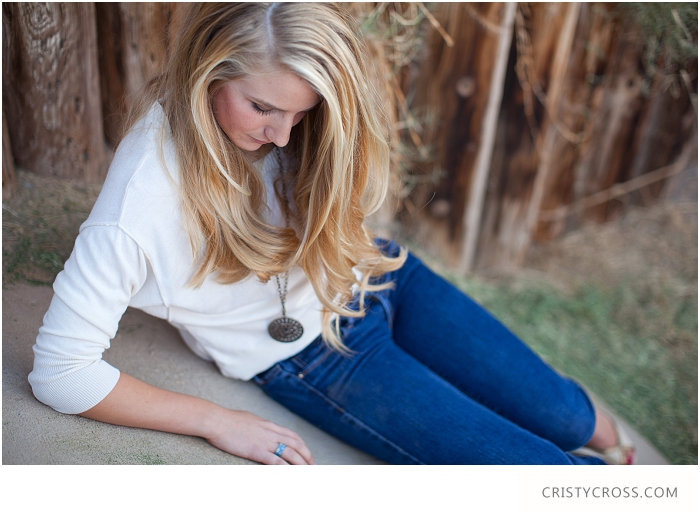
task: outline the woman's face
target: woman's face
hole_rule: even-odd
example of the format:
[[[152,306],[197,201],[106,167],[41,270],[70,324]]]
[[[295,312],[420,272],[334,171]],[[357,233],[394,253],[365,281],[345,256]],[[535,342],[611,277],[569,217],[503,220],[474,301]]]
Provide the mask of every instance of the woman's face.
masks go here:
[[[302,120],[305,114],[313,108],[321,101],[321,97],[315,92],[307,82],[291,72],[279,70],[265,75],[251,75],[229,81],[222,86],[213,96],[213,106],[215,119],[232,142],[241,149],[247,151],[256,151],[263,145],[271,143],[279,147],[285,147],[289,140],[291,128]]]

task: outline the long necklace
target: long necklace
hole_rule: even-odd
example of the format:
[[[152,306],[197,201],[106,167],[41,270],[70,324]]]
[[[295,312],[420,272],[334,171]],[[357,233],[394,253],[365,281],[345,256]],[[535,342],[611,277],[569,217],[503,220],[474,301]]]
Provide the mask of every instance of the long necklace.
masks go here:
[[[286,317],[286,309],[285,305],[287,293],[289,272],[288,270],[283,273],[282,277],[283,281],[280,281],[280,276],[276,274],[275,278],[282,308],[282,317],[276,319],[271,322],[268,327],[268,331],[271,337],[280,342],[292,342],[297,340],[303,335],[303,327],[300,322],[292,318]],[[287,189],[284,175],[285,173],[281,157],[279,148],[275,147],[274,149],[279,166],[284,200],[283,207],[285,215],[286,227],[290,227],[290,217],[287,198]]]

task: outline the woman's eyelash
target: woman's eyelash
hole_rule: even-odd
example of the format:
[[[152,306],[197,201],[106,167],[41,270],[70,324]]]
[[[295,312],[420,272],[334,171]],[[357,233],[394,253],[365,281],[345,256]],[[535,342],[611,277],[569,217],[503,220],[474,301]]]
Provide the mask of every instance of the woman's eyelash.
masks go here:
[[[253,102],[253,106],[256,111],[261,114],[266,115],[270,114],[273,111],[271,110],[265,110],[261,108],[261,107],[254,103]]]

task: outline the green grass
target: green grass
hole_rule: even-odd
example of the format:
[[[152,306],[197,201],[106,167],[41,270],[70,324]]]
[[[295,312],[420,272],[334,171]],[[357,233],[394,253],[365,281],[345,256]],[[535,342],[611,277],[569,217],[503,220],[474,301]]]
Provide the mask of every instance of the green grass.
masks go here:
[[[18,172],[20,188],[9,200],[3,202],[2,228],[3,232],[3,283],[24,281],[37,285],[51,285],[56,276],[63,268],[64,263],[70,255],[80,225],[87,217],[101,188],[99,184],[87,185],[74,182],[37,176],[23,171]]]
[[[459,277],[442,271],[440,272],[478,301],[500,319],[557,370],[580,381],[651,442],[674,464],[697,464],[697,299],[679,298],[670,290],[652,293],[623,280],[619,285],[603,287],[585,283],[572,293],[565,293],[544,282],[514,278],[489,281],[475,277]]]
[[[25,280],[34,285],[51,285],[51,278],[58,274],[63,268],[64,260],[58,253],[45,249],[53,247],[44,239],[23,237],[14,247],[7,251],[3,250],[3,270],[6,280],[16,281]],[[27,272],[28,269],[39,270],[44,274],[40,278]]]

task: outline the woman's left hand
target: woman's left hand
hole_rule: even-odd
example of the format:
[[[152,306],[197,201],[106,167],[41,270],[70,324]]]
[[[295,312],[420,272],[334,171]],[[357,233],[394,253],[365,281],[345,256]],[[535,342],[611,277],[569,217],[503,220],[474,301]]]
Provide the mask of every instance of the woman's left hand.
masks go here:
[[[226,452],[266,464],[315,464],[313,456],[297,433],[248,412],[227,409],[207,400],[155,387],[122,372],[116,386],[102,401],[80,415],[99,421],[126,426],[159,430],[173,433],[204,437],[210,444]],[[278,458],[275,452],[281,443],[287,446]]]
[[[214,446],[226,452],[266,464],[289,464],[300,465],[315,464],[313,456],[306,445],[297,433],[246,411],[238,411],[220,408],[217,421],[210,436],[206,440]],[[280,444],[284,443],[285,447],[280,456],[274,455]]]

